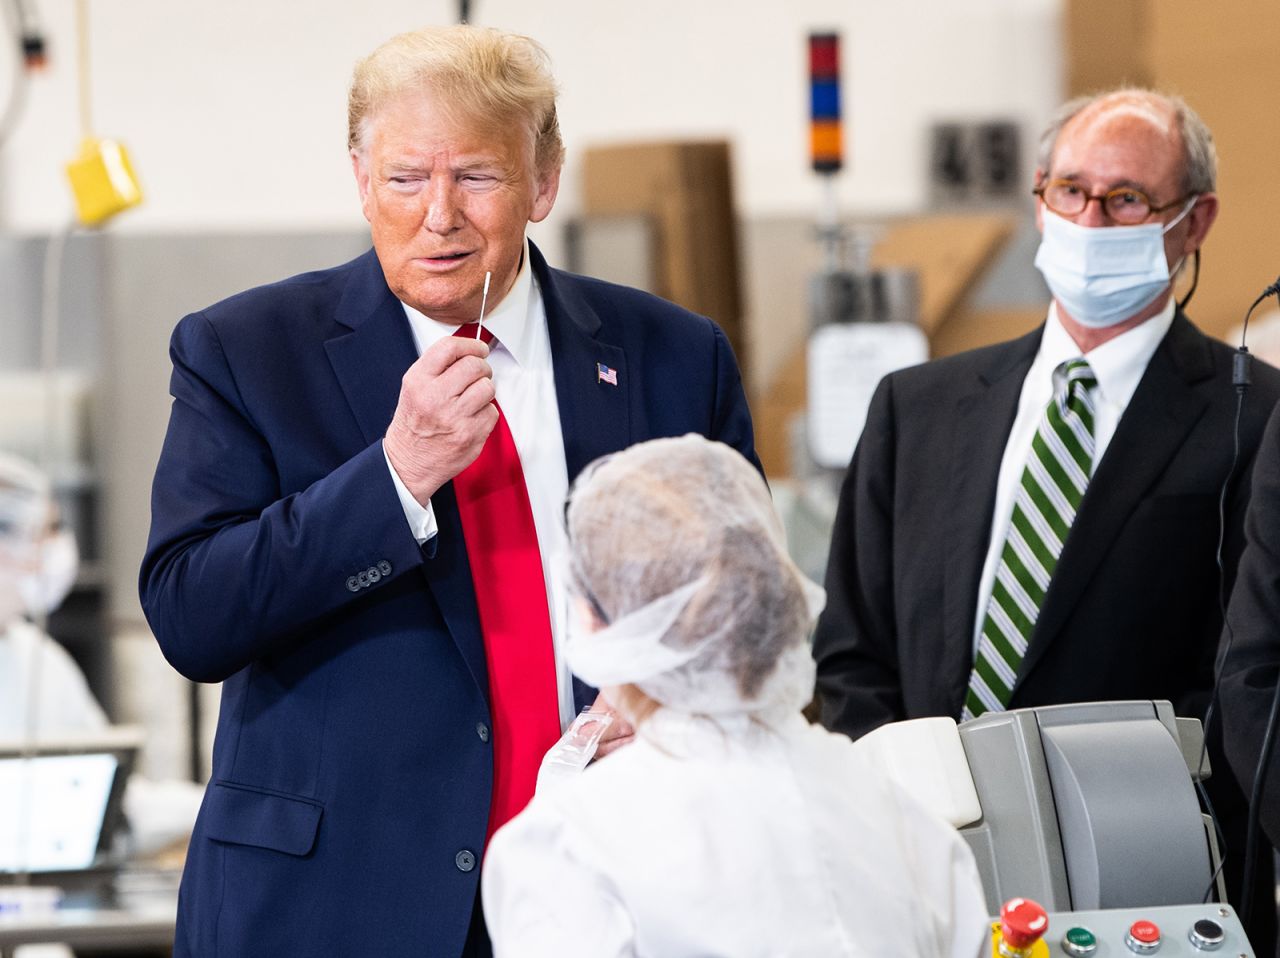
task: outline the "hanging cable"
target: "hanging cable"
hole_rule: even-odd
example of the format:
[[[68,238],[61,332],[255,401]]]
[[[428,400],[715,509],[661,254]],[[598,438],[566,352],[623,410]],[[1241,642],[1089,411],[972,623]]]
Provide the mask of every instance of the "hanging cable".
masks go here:
[[[54,460],[56,445],[55,427],[58,396],[58,364],[60,341],[60,297],[67,242],[77,227],[74,218],[50,234],[45,251],[42,272],[40,326],[41,416],[43,424],[36,463],[54,488],[58,479]],[[37,647],[24,677],[27,690],[21,753],[25,759],[35,758],[41,732],[40,724],[44,686],[43,677],[44,656]],[[85,0],[77,0],[76,12],[79,49],[81,116],[82,123],[87,121],[87,70],[88,56]],[[24,776],[23,794],[19,803],[20,817],[34,812],[31,790],[31,776]],[[23,846],[19,849],[17,881],[21,884],[29,882],[27,848]],[[36,611],[34,625],[42,640],[48,640],[48,610],[41,608]],[[25,825],[18,830],[24,834],[31,830]]]
[[[1212,691],[1202,720],[1203,738],[1197,769],[1196,788],[1218,835],[1220,847],[1225,850],[1221,829],[1202,780],[1210,735],[1219,700],[1222,669],[1234,641],[1234,633],[1228,615],[1227,575],[1223,555],[1226,531],[1226,504],[1228,492],[1240,460],[1240,429],[1244,399],[1251,382],[1250,366],[1252,357],[1246,345],[1248,323],[1253,312],[1267,297],[1280,294],[1280,279],[1265,288],[1247,309],[1242,325],[1241,342],[1233,356],[1232,381],[1237,397],[1233,428],[1233,448],[1231,461],[1219,492],[1218,503],[1218,538],[1216,550],[1216,561],[1218,572],[1218,603],[1226,638],[1217,652],[1214,665]],[[1251,799],[1250,818],[1243,863],[1241,916],[1246,915],[1250,904],[1256,825]],[[1210,879],[1203,900],[1209,902],[1216,881],[1225,863],[1225,854]],[[1265,776],[1266,761],[1261,761],[1252,791],[1258,793],[1261,781]],[[1275,708],[1268,726],[1268,742],[1274,733]],[[1198,280],[1199,262],[1197,250],[1196,275]],[[1196,280],[1186,297],[1195,291]]]
[[[19,0],[2,0],[7,42],[13,53],[13,64],[10,90],[3,109],[0,113],[0,150],[5,145],[16,127],[26,102],[29,81],[27,63],[23,53],[23,43],[22,12]]]
[[[1219,862],[1212,875],[1202,901],[1211,901],[1214,887],[1225,867],[1226,857],[1225,837],[1204,783],[1208,745],[1219,695],[1219,685],[1223,660],[1231,644],[1232,634],[1227,615],[1227,575],[1223,556],[1226,528],[1226,500],[1231,481],[1236,472],[1240,456],[1240,425],[1247,382],[1243,385],[1236,383],[1237,399],[1234,418],[1232,458],[1218,495],[1218,538],[1215,551],[1215,557],[1218,573],[1218,600],[1219,610],[1228,638],[1219,650],[1215,660],[1213,673],[1214,679],[1212,691],[1202,719],[1202,745],[1197,765],[1196,788],[1217,835],[1220,852]]]
[[[77,41],[77,54],[79,94],[78,101],[82,139],[87,139],[93,136],[92,111],[92,102],[88,8],[88,0],[76,0],[75,14]]]
[[[57,479],[54,462],[58,359],[60,334],[60,297],[67,242],[74,232],[77,223],[73,220],[50,235],[45,252],[42,274],[41,327],[42,428],[37,464],[52,486],[56,486]],[[37,647],[28,664],[24,679],[27,689],[23,733],[21,739],[21,757],[31,760],[35,757],[41,734],[40,724],[44,686],[43,666],[45,657]],[[19,820],[34,813],[34,802],[31,794],[32,776],[24,776],[19,803]],[[29,883],[28,850],[24,839],[18,851],[16,880],[20,885]],[[48,635],[48,610],[41,608],[36,611],[34,624],[41,641],[53,641]],[[25,825],[19,828],[20,835],[26,836],[32,829]]]
[[[15,0],[19,24],[22,54],[25,65],[29,71],[43,69],[47,63],[47,45],[30,0]]]
[[[67,166],[80,224],[89,227],[101,226],[118,213],[142,202],[142,193],[124,145],[116,140],[96,136],[94,131],[90,49],[88,0],[76,0],[77,65],[78,69],[78,104],[81,132],[79,153]]]
[[[1261,800],[1270,763],[1273,742],[1280,717],[1280,681],[1278,681],[1271,705],[1257,765],[1250,790],[1246,834],[1240,915],[1242,922],[1247,922],[1252,910],[1252,885],[1250,880],[1255,863],[1260,832],[1259,812]],[[1233,382],[1241,396],[1249,384],[1251,356],[1246,345],[1248,323],[1253,311],[1268,297],[1274,295],[1280,297],[1280,277],[1261,292],[1247,310],[1242,326],[1241,343],[1234,358]],[[1218,661],[1218,675],[1231,647],[1234,637],[1229,620],[1226,620],[1227,641]],[[1214,699],[1219,692],[1215,683]]]

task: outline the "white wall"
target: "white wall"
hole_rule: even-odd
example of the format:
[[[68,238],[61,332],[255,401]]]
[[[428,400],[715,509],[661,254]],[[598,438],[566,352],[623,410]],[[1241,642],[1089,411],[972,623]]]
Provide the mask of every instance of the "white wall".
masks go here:
[[[345,149],[345,92],[353,63],[394,32],[456,18],[455,0],[90,0],[94,132],[127,143],[146,194],[145,204],[111,223],[121,233],[97,286],[69,260],[62,321],[70,335],[87,327],[106,367],[101,497],[111,616],[118,622],[140,622],[133,585],[147,523],[147,490],[167,412],[165,341],[176,317],[244,285],[342,259],[335,247],[361,241],[362,224]],[[529,33],[547,46],[562,85],[561,120],[569,152],[557,211],[534,234],[553,261],[560,257],[560,227],[580,205],[580,156],[586,146],[610,141],[678,137],[728,137],[734,146],[737,204],[747,220],[804,219],[817,212],[821,184],[808,167],[807,33],[832,28],[842,33],[848,169],[836,179],[838,203],[846,216],[912,212],[926,205],[927,126],[936,119],[1010,118],[1023,124],[1027,143],[1060,97],[1059,0],[474,0],[473,21]],[[8,234],[45,234],[68,222],[73,208],[63,169],[80,140],[73,0],[30,0],[41,16],[51,45],[51,66],[30,83],[26,109],[12,139],[0,147],[0,238],[23,249],[34,244]],[[39,272],[34,251],[0,274],[0,355],[16,350],[13,331],[34,323]],[[137,695],[121,694],[136,719],[150,675],[134,656],[155,653],[140,630],[120,638],[121,674],[134,676]],[[795,291],[761,301],[779,338],[804,325],[803,306],[778,307],[803,297]],[[743,233],[757,263],[802,260],[805,249],[753,239]],[[0,100],[7,95],[13,50],[0,43]],[[182,726],[181,695],[160,709],[161,720]],[[786,352],[759,349],[757,380]],[[756,291],[775,271],[761,267],[743,284]]]
[[[842,33],[848,170],[839,178],[839,203],[846,214],[907,212],[925,204],[926,127],[934,118],[1011,117],[1033,131],[1060,97],[1059,0],[472,0],[472,21],[527,32],[547,45],[563,88],[561,114],[569,155],[559,209],[540,234],[551,232],[579,205],[578,158],[584,146],[605,141],[668,136],[728,136],[734,144],[739,205],[746,216],[807,213],[819,202],[819,184],[807,165],[807,32],[832,27]],[[200,4],[170,0],[92,0],[90,6],[95,132],[121,138],[130,149],[146,194],[146,205],[121,217],[113,228],[153,232],[237,229],[327,229],[361,225],[345,151],[345,88],[353,63],[385,37],[427,22],[451,22],[458,13],[454,0],[318,0],[226,0]],[[61,169],[79,142],[72,0],[33,0],[49,34],[54,62],[33,82],[23,122],[0,156],[0,229],[43,232],[71,216],[71,203]]]

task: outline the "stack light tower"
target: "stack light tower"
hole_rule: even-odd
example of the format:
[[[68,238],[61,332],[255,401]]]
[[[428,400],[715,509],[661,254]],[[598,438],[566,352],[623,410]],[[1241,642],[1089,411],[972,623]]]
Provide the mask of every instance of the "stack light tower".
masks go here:
[[[824,31],[809,34],[810,112],[810,147],[812,168],[822,180],[822,198],[815,230],[823,251],[823,269],[811,278],[809,287],[810,327],[807,364],[806,446],[811,463],[822,469],[842,470],[847,466],[864,423],[873,391],[884,374],[928,359],[928,343],[918,324],[918,293],[916,273],[900,269],[873,269],[870,264],[871,235],[867,230],[849,231],[840,221],[835,178],[844,168],[844,126],[842,118],[840,37],[836,32]]]
[[[843,231],[839,223],[835,176],[843,168],[843,133],[841,119],[840,84],[840,49],[838,33],[814,33],[809,36],[810,108],[810,144],[812,169],[821,176],[823,193],[818,222],[818,235],[823,247],[826,272],[837,272],[843,258]]]

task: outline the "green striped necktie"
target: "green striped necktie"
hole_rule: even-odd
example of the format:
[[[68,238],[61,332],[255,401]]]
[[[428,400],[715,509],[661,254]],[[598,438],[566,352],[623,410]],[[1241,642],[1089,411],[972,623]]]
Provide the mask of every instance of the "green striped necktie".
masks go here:
[[[1063,363],[1054,370],[1054,393],[1032,441],[1031,451],[1016,494],[1012,518],[985,615],[961,720],[968,720],[989,711],[1002,711],[1008,706],[1020,663],[1024,656],[1063,545],[1090,478],[1094,454],[1094,403],[1091,391],[1098,383],[1086,360],[1078,358]]]

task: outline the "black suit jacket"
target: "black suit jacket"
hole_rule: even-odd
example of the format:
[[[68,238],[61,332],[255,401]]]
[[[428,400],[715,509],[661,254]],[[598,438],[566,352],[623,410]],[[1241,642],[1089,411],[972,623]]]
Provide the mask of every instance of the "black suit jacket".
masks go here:
[[[1254,453],[1269,412],[1280,395],[1280,372],[1257,361],[1240,420],[1240,457],[1232,471],[1237,394],[1231,383],[1232,349],[1203,335],[1180,312],[1153,356],[1090,483],[1060,558],[1012,693],[1011,708],[1095,700],[1170,699],[1182,714],[1199,714],[1207,700],[1221,625],[1217,560],[1219,492],[1227,481],[1223,562],[1229,590],[1243,545],[1242,526]],[[1040,330],[1019,339],[900,371],[882,380],[842,488],[827,575],[828,603],[814,638],[822,719],[827,726],[855,737],[891,720],[960,713],[972,665],[978,583],[989,541],[998,470],[1026,374],[1039,347]]]
[[[1231,644],[1224,664],[1221,705],[1223,712],[1227,753],[1237,777],[1244,787],[1251,791],[1269,713],[1280,676],[1280,409],[1272,417],[1258,453],[1254,491],[1246,525],[1248,544],[1240,566],[1239,583],[1231,598],[1228,616]],[[1273,749],[1259,811],[1261,823],[1271,841],[1280,847],[1280,760]]]

